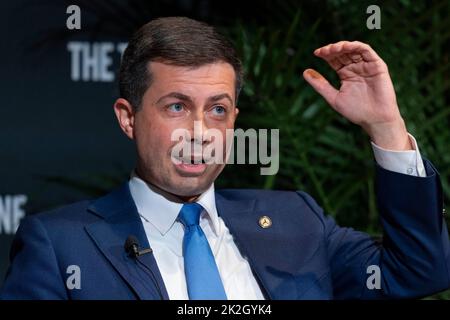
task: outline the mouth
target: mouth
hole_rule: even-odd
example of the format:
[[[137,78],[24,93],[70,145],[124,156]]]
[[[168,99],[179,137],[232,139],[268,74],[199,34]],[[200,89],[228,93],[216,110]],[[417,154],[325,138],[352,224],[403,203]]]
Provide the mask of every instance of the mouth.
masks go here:
[[[193,156],[189,158],[176,158],[176,160],[174,163],[178,171],[185,174],[192,175],[196,176],[201,174],[205,171],[207,166],[206,161],[203,157],[195,157]]]

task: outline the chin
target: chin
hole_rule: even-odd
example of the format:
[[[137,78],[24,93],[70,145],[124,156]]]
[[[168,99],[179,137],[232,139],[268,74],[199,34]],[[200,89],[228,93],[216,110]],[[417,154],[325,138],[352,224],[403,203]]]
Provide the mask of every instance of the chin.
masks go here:
[[[178,181],[173,184],[173,192],[170,192],[179,196],[193,196],[198,195],[206,191],[210,186],[213,182],[213,180],[205,181],[199,181],[199,179],[194,177],[183,177]]]
[[[202,170],[185,170],[185,168],[179,168],[178,169],[176,165],[174,170],[170,185],[171,185],[172,189],[171,193],[184,197],[189,196],[199,195],[206,191],[211,185],[215,180],[224,167],[213,167],[207,166]]]

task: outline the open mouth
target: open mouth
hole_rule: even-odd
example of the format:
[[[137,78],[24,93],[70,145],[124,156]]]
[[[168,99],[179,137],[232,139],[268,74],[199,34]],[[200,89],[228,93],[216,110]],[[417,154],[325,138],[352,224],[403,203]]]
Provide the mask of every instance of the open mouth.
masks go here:
[[[186,164],[190,165],[205,164],[207,163],[207,159],[203,158],[203,156],[192,156],[190,157],[174,157],[176,165],[177,164]]]
[[[206,164],[206,162],[203,158],[199,159],[196,159],[192,158],[190,159],[186,159],[188,160],[183,159],[180,161],[184,164],[194,165],[201,164]]]
[[[198,157],[193,156],[189,157],[175,158],[176,160],[174,163],[177,169],[183,173],[188,174],[197,175],[202,173],[206,170],[207,164],[206,165],[207,160],[200,156]]]

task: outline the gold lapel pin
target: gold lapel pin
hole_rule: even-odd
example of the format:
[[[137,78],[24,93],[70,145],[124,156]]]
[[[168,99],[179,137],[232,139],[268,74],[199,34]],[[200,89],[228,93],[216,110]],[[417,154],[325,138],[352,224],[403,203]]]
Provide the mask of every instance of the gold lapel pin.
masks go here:
[[[264,216],[260,217],[259,221],[259,225],[263,228],[265,229],[271,227],[272,223],[271,219],[267,216]]]

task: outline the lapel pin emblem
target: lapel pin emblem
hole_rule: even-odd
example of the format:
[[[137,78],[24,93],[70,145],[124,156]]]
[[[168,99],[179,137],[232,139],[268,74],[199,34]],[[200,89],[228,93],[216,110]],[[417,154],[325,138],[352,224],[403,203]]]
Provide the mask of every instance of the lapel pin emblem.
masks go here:
[[[267,216],[262,216],[261,218],[260,216],[259,223],[260,227],[261,227],[265,229],[271,227],[272,223],[271,219]]]

